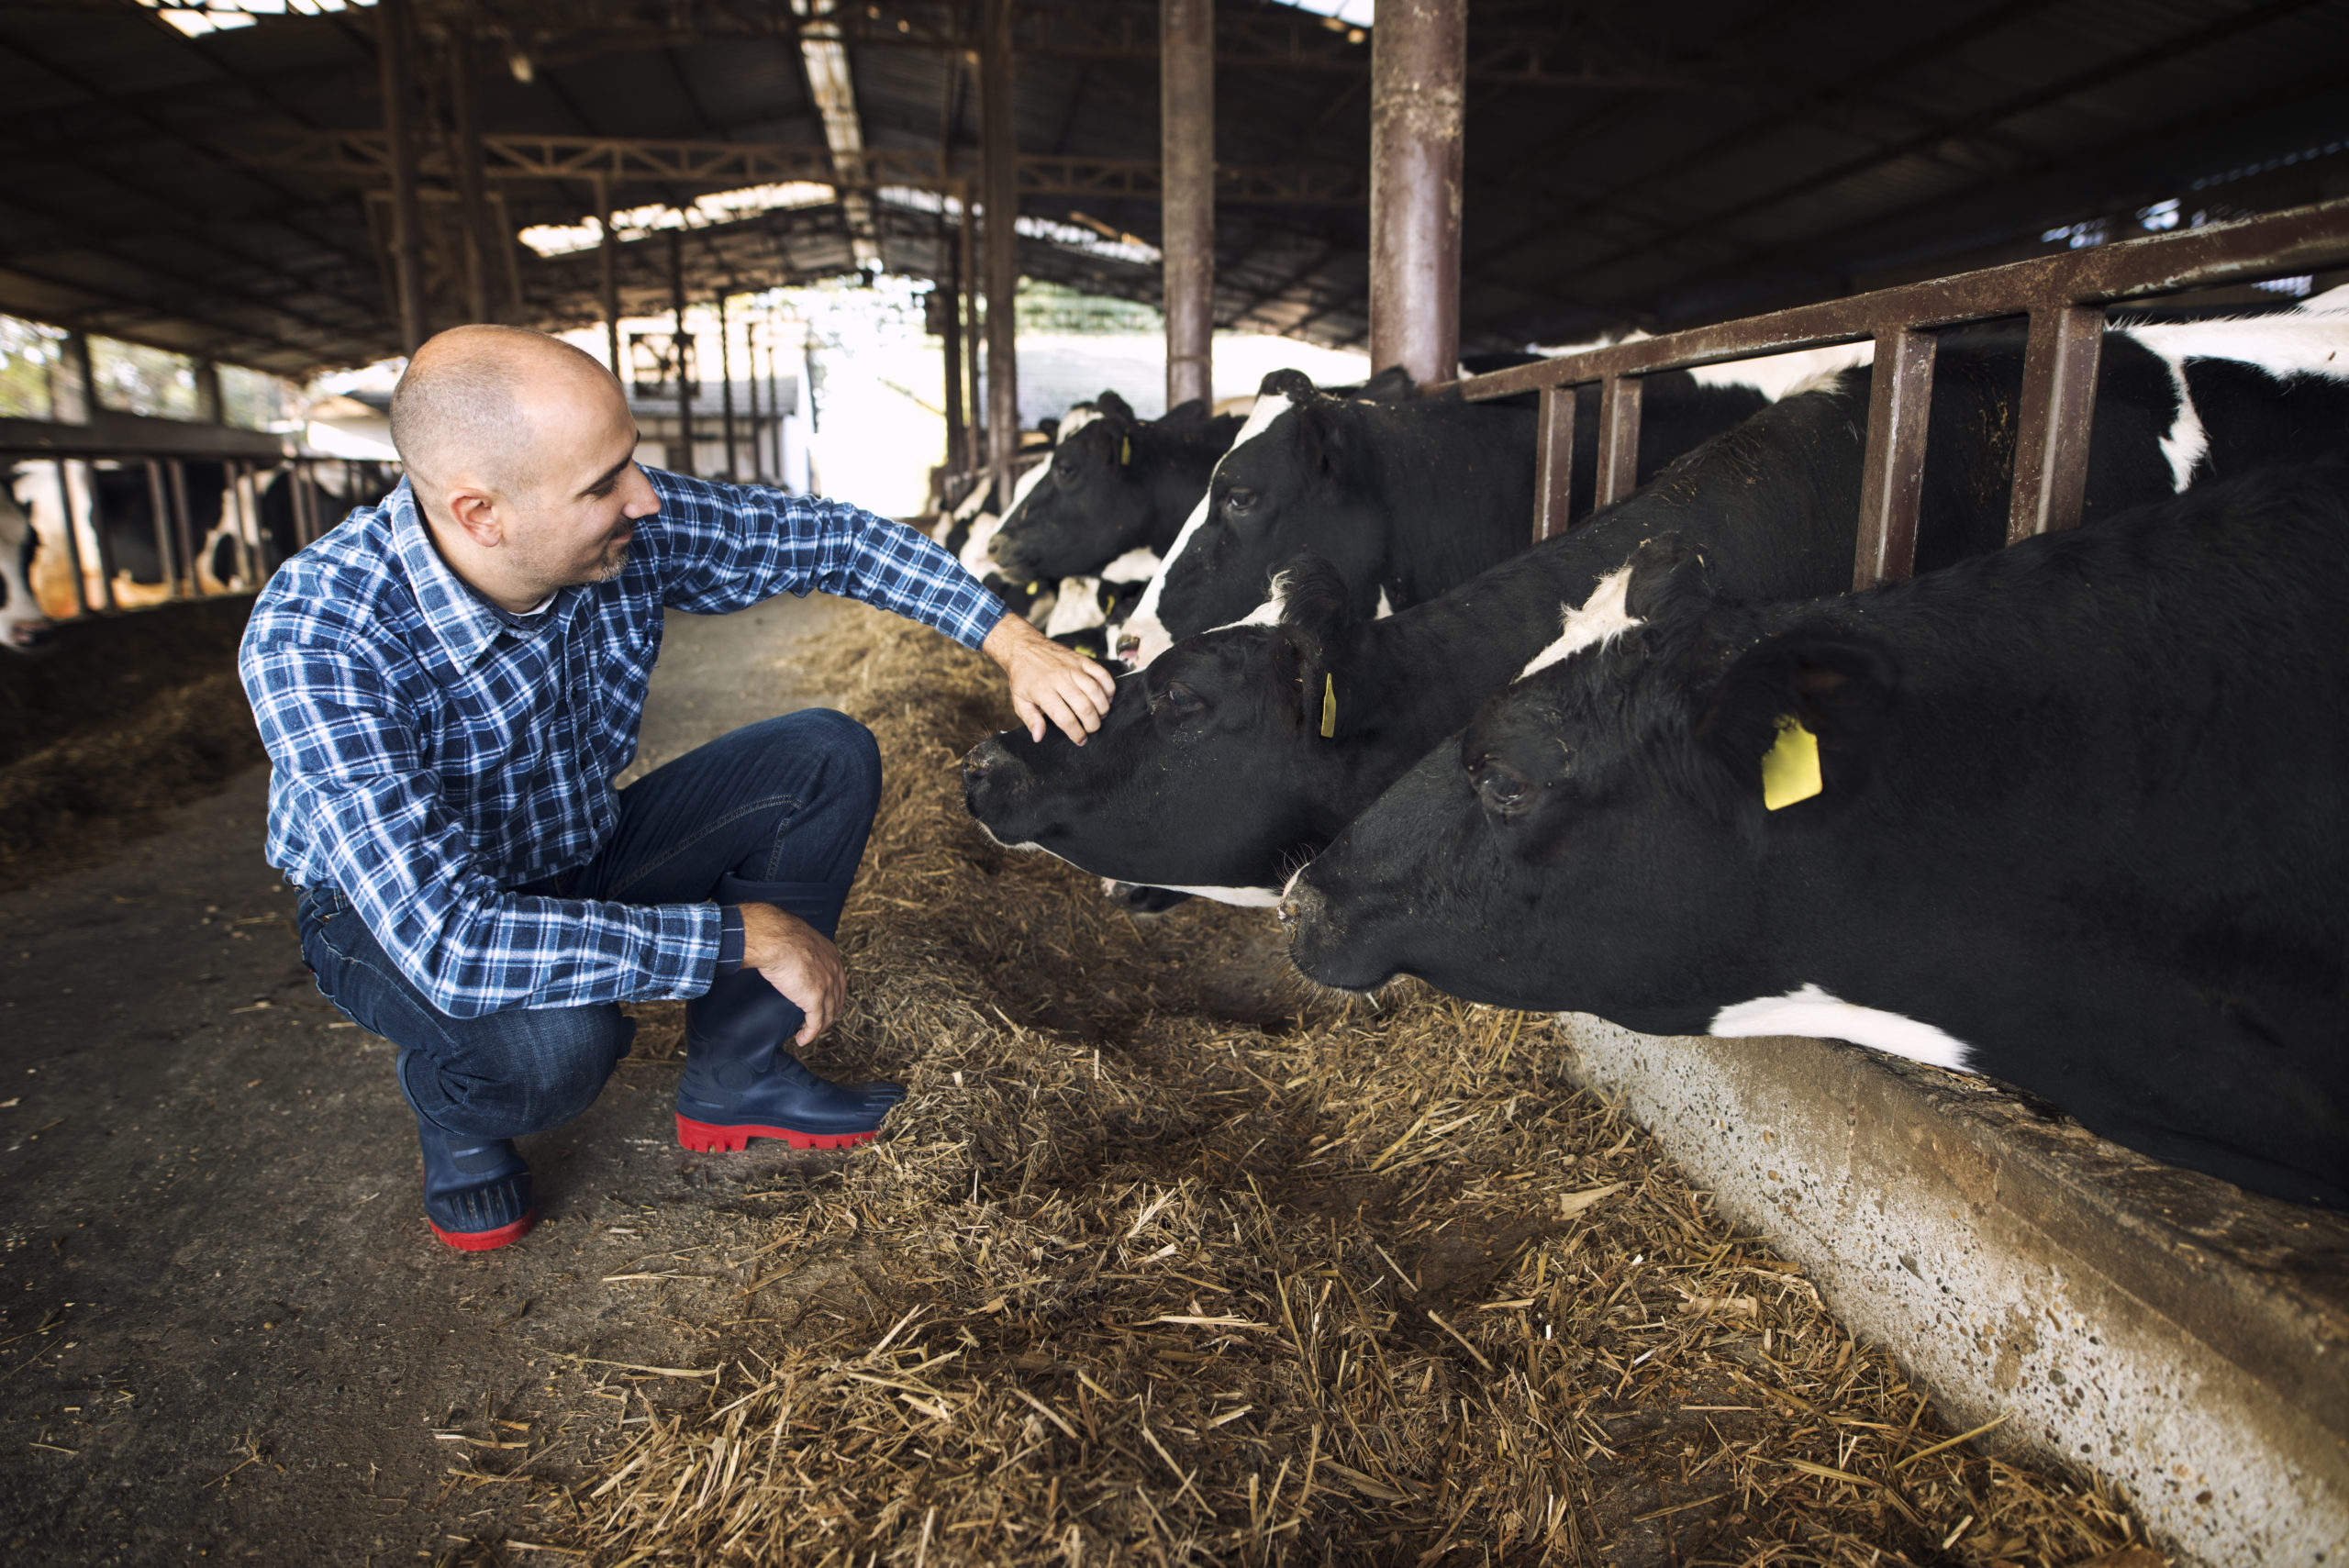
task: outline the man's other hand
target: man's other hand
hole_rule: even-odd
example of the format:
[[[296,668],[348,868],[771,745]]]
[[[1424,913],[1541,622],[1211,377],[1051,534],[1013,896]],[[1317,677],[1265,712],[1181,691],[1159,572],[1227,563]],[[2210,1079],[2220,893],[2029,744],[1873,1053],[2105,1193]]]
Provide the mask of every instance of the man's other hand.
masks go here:
[[[809,1045],[837,1019],[845,1003],[845,976],[835,944],[799,917],[767,903],[741,904],[744,932],[743,967],[759,971],[777,991],[802,1009],[806,1018],[794,1041],[801,1049]]]
[[[1051,640],[1014,612],[1000,620],[982,643],[981,650],[1007,672],[1015,711],[1035,741],[1041,742],[1048,719],[1081,747],[1088,734],[1098,729],[1114,695],[1115,683],[1107,668]]]

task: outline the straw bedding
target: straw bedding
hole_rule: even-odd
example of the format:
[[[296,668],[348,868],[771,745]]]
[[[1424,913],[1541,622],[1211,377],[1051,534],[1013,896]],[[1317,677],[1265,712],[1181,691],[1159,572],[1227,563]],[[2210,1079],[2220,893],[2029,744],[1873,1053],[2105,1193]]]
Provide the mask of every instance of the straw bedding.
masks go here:
[[[548,1539],[598,1561],[804,1564],[1441,1562],[2158,1564],[2137,1522],[2085,1481],[2005,1463],[1953,1437],[1882,1349],[1852,1340],[1794,1267],[1731,1230],[1620,1108],[1556,1077],[1546,1019],[1464,1006],[1407,983],[1371,1004],[1309,992],[1282,977],[1277,934],[1264,913],[1190,906],[1147,928],[1107,908],[1092,878],[988,843],[962,810],[955,762],[1007,717],[992,667],[905,623],[857,610],[810,681],[874,727],[889,765],[888,794],[842,935],[856,999],[818,1065],[899,1074],[913,1091],[877,1149],[795,1165],[772,1229],[726,1278],[664,1284],[664,1314],[736,1325],[715,1331],[696,1381],[631,1373],[643,1415],[569,1485],[539,1484]],[[674,1006],[646,1010],[645,1045],[675,1039]]]

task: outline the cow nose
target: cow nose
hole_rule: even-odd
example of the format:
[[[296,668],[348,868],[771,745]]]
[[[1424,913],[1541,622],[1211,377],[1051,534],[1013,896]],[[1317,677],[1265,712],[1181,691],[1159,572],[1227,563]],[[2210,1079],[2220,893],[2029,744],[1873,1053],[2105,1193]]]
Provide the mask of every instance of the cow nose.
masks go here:
[[[999,737],[991,736],[973,748],[963,760],[963,770],[966,780],[976,780],[986,776],[990,771],[999,767],[1009,760],[1009,753]]]

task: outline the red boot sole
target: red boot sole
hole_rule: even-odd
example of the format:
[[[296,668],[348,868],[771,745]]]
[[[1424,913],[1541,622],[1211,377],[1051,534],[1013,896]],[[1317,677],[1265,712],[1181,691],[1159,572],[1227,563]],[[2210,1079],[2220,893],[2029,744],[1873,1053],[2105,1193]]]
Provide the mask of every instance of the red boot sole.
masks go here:
[[[453,1249],[468,1251],[483,1251],[503,1247],[519,1239],[535,1226],[540,1212],[534,1208],[518,1220],[507,1225],[484,1231],[464,1232],[444,1230],[428,1218],[428,1225],[441,1242]]]
[[[763,1125],[718,1126],[707,1124],[678,1115],[676,1118],[677,1140],[685,1149],[699,1151],[742,1151],[752,1138],[779,1140],[798,1150],[842,1150],[868,1142],[877,1137],[877,1130],[835,1135],[813,1134],[788,1129]]]

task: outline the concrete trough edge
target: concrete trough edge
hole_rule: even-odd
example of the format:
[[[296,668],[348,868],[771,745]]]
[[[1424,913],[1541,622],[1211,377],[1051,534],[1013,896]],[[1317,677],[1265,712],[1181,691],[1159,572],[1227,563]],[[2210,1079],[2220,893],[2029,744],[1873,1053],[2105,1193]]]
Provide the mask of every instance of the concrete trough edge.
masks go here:
[[[2128,1497],[2175,1558],[2208,1565],[2349,1563],[2349,1219],[2249,1195],[2211,1178],[2166,1167],[2099,1138],[2048,1106],[2003,1085],[1817,1039],[1652,1038],[1579,1014],[1555,1018],[1575,1082],[1618,1095],[1735,1223],[1763,1233],[1809,1275],[1851,1329],[1880,1344],[1964,1427],[2006,1418],[1984,1442],[2095,1473]]]

